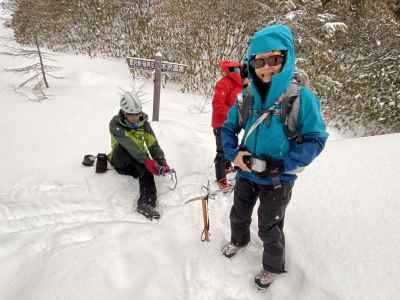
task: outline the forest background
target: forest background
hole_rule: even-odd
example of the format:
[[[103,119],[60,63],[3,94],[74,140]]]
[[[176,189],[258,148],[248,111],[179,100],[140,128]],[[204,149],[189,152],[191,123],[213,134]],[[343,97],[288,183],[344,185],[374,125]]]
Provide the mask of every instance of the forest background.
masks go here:
[[[261,1],[247,0],[57,0],[7,0],[2,3],[3,7],[11,12],[11,18],[2,21],[14,30],[16,40],[23,46],[42,47],[57,51],[105,57],[124,57],[129,56],[152,58],[157,52],[161,52],[165,60],[189,65],[184,76],[164,75],[164,82],[179,80],[182,84],[181,91],[196,93],[204,96],[204,102],[198,106],[203,110],[210,102],[214,85],[219,76],[218,61],[224,58],[242,60],[247,48],[247,41],[253,33],[267,24],[282,23],[290,25],[295,34],[297,54],[297,67],[306,71],[310,78],[313,88],[321,100],[323,110],[329,125],[356,136],[361,136],[400,132],[400,0],[323,0]]]

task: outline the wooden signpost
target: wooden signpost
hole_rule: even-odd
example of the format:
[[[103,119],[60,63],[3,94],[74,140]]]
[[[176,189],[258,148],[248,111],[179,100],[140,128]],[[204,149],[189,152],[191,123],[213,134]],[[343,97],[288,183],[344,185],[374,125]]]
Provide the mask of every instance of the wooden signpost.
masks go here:
[[[176,63],[162,61],[162,57],[161,53],[157,53],[154,59],[139,58],[133,57],[127,57],[127,62],[130,70],[138,69],[151,70],[155,70],[154,82],[153,103],[153,110],[152,121],[159,121],[160,96],[161,84],[161,72],[168,72],[183,73],[187,67],[187,65]]]

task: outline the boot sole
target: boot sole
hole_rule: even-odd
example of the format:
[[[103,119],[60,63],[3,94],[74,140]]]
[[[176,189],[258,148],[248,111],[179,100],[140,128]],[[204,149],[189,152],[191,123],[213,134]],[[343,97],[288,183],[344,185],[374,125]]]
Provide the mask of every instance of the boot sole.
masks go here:
[[[136,212],[142,215],[148,219],[151,220],[158,220],[160,219],[160,215],[152,215],[142,210],[136,209]]]
[[[254,283],[257,290],[260,291],[264,292],[265,291],[269,288],[272,283],[270,283],[266,285],[260,285],[255,279]]]

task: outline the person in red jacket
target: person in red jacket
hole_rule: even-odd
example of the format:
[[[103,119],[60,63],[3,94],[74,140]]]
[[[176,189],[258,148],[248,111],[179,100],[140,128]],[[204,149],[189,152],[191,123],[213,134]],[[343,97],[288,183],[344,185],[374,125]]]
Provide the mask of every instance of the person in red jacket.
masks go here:
[[[242,82],[240,74],[240,69],[241,65],[239,62],[228,60],[221,60],[219,65],[223,78],[217,81],[214,91],[214,94],[212,102],[212,126],[216,141],[216,156],[214,161],[215,167],[216,178],[219,189],[220,187],[225,193],[233,189],[232,185],[226,180],[226,171],[231,168],[231,163],[225,158],[222,145],[221,130],[229,110],[236,100],[237,95],[242,91]]]

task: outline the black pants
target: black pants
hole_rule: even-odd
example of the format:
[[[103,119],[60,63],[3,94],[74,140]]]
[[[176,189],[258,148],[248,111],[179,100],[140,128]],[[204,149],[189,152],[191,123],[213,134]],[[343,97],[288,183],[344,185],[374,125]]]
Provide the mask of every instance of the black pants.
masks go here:
[[[263,256],[262,261],[264,270],[275,273],[280,273],[284,272],[285,256],[285,239],[283,229],[284,223],[285,211],[291,197],[291,192],[293,185],[283,185],[282,188],[276,189],[271,185],[259,185],[246,179],[240,178],[235,184],[234,197],[234,202],[230,213],[231,231],[231,242],[238,246],[245,246],[250,240],[250,228],[252,212],[258,197],[261,201],[258,209],[258,234],[263,242]]]
[[[216,156],[214,160],[215,168],[215,172],[217,181],[218,181],[226,177],[226,168],[227,168],[231,165],[230,161],[225,158],[223,149],[222,142],[221,128],[214,128],[213,131],[216,141]]]
[[[139,162],[130,156],[128,152],[121,146],[117,146],[114,150],[112,156],[111,163],[119,174],[132,176],[135,178],[139,178],[140,196],[137,202],[138,206],[145,204],[149,204],[154,207],[156,207],[157,195],[156,187],[153,174],[146,169],[145,165]]]

